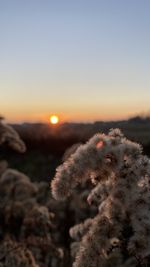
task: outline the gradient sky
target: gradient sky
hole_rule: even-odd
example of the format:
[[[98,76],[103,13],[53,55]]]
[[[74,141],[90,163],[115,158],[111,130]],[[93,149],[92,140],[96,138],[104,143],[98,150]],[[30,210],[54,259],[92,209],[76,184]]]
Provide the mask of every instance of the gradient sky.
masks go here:
[[[0,112],[10,121],[34,121],[46,120],[49,114],[55,113],[60,115],[62,120],[73,121],[87,121],[117,119],[126,118],[144,112],[150,112],[150,0],[144,0],[24,0],[0,0]]]

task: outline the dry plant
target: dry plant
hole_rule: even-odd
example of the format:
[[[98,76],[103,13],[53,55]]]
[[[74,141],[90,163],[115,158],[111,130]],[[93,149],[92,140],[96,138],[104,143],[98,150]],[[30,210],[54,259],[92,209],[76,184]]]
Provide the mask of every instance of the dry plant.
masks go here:
[[[50,206],[48,205],[49,197],[45,195],[46,191],[49,193],[48,184],[44,183],[32,183],[28,176],[18,171],[8,168],[7,162],[3,160],[0,163],[0,267],[61,267],[63,263],[63,249],[59,247],[56,241],[58,238],[57,229],[53,223],[54,215],[50,210]],[[25,146],[16,131],[14,131],[12,127],[5,124],[0,117],[0,145],[7,145],[21,153],[25,151]],[[54,238],[56,234],[57,238]]]
[[[150,265],[150,172],[150,159],[142,154],[142,147],[138,144],[126,139],[119,129],[115,129],[109,131],[108,135],[102,134],[97,134],[88,141],[85,145],[81,145],[62,165],[57,168],[57,171],[51,185],[53,195],[56,200],[64,200],[69,197],[69,202],[73,193],[78,186],[82,185],[84,190],[86,190],[86,184],[89,180],[93,184],[87,198],[88,206],[96,206],[97,212],[93,218],[89,217],[84,221],[70,229],[70,235],[75,241],[72,245],[72,254],[75,258],[72,266],[77,267],[145,267]]]

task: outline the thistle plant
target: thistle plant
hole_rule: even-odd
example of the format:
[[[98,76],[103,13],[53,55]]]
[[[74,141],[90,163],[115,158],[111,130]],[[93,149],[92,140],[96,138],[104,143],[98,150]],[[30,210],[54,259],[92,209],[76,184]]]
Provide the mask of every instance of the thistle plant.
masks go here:
[[[72,245],[73,250],[72,255],[75,256],[73,267],[109,267],[113,266],[120,267],[145,267],[150,265],[150,172],[150,159],[142,154],[142,147],[138,144],[126,139],[119,129],[110,130],[108,135],[98,133],[94,136],[85,144],[80,146],[62,165],[57,168],[56,174],[51,184],[52,192],[55,199],[60,200],[64,200],[71,196],[78,185],[85,185],[89,180],[93,186],[90,191],[87,200],[89,207],[93,205],[97,207],[97,214],[92,218],[88,218],[84,221],[70,229],[70,235],[75,241]]]

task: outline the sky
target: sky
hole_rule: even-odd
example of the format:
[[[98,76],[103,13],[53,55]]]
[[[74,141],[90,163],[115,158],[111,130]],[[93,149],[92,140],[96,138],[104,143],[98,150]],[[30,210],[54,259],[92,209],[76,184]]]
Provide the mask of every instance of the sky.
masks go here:
[[[80,121],[111,120],[122,119],[150,111],[150,14],[150,0],[105,0],[0,0],[0,112],[9,122],[38,121],[47,121],[50,114],[58,114],[62,121]]]

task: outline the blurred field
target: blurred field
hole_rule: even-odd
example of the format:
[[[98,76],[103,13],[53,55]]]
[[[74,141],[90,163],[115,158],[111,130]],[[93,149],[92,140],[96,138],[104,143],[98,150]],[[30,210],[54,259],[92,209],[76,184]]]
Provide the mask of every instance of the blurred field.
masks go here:
[[[80,123],[67,123],[57,126],[51,126],[47,124],[28,124],[28,123],[17,125],[12,125],[13,127],[19,134],[24,141],[27,147],[27,150],[25,154],[18,155],[18,154],[11,150],[1,148],[1,155],[9,162],[9,166],[13,168],[21,171],[28,175],[33,181],[44,181],[49,182],[54,175],[56,167],[61,163],[62,157],[66,149],[76,143],[84,143],[90,137],[95,133],[100,132],[106,133],[111,128],[120,128],[127,137],[132,140],[141,143],[143,147],[145,154],[150,155],[150,117],[143,118],[139,117],[135,117],[128,120],[121,121],[101,122],[90,123],[86,124]]]

